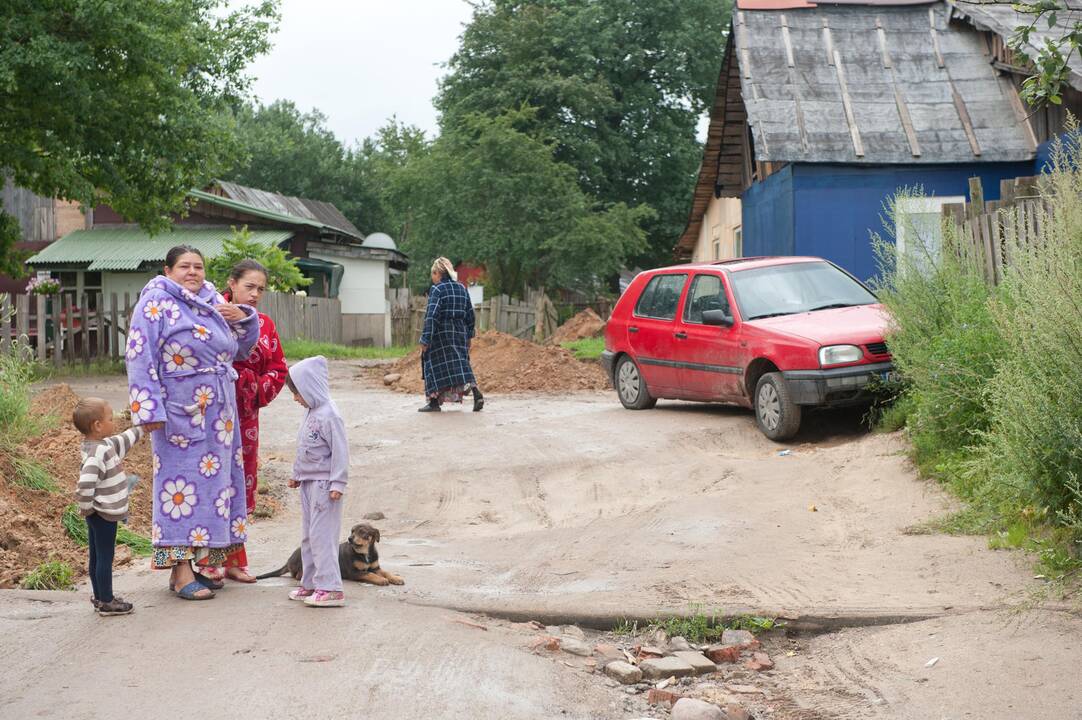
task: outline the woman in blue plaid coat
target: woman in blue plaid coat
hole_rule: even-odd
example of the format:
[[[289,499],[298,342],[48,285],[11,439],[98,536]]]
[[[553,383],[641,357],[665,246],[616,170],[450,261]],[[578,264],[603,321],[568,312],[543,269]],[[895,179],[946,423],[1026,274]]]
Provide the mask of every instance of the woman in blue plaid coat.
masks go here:
[[[420,342],[427,404],[418,410],[422,412],[439,412],[444,402],[461,402],[464,395],[473,393],[473,411],[480,411],[484,404],[483,396],[477,385],[469,360],[470,345],[475,329],[475,316],[468,290],[457,279],[453,266],[447,258],[440,257],[433,264],[431,271],[433,286],[429,295],[427,310]]]

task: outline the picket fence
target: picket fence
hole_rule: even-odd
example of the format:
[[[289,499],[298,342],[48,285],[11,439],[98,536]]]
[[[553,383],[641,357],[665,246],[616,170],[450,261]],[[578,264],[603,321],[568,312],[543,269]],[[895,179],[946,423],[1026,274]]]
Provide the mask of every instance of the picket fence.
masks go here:
[[[58,368],[100,361],[118,362],[123,358],[129,319],[137,298],[131,294],[76,293],[64,292],[55,296],[16,294],[0,294],[0,352],[19,351],[27,357]],[[260,302],[260,310],[274,319],[281,340],[305,339],[317,341],[340,343],[342,336],[340,300],[279,293],[266,293]]]
[[[983,188],[979,178],[971,178],[969,183],[970,201],[966,203],[947,204],[943,206],[943,218],[956,227],[954,252],[962,259],[978,270],[989,284],[999,284],[1004,276],[1004,269],[1021,253],[1039,244],[1043,228],[1049,217],[1049,210],[1039,193],[1037,176],[1001,180],[999,201],[985,202]]]
[[[475,306],[475,323],[477,332],[493,329],[520,338],[541,343],[554,333],[558,324],[557,309],[543,289],[529,291],[525,300],[513,299],[506,295],[495,296]],[[417,343],[422,330],[427,306],[427,297],[411,295],[408,288],[400,288],[389,291],[392,319],[392,340],[394,346],[409,346]]]

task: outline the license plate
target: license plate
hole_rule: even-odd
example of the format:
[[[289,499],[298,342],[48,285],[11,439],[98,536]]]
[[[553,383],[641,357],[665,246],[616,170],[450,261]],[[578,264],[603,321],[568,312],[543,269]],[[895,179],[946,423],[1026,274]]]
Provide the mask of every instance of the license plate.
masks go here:
[[[888,385],[897,384],[901,382],[901,376],[897,371],[892,370],[879,373],[879,377],[881,382]]]

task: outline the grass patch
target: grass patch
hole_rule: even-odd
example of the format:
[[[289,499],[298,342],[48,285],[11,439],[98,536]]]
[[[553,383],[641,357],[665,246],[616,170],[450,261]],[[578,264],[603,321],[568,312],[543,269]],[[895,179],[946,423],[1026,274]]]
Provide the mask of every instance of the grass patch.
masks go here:
[[[39,462],[25,457],[15,456],[11,460],[14,471],[14,482],[18,485],[29,489],[59,494],[60,490],[51,474]]]
[[[385,348],[377,347],[350,346],[301,339],[284,341],[282,345],[284,353],[288,361],[300,360],[318,355],[322,355],[329,359],[394,359],[404,356],[414,348],[408,347],[389,347]]]
[[[66,508],[62,517],[62,524],[70,537],[81,546],[86,547],[88,543],[88,534],[85,520],[79,513],[76,505],[72,504]],[[142,557],[150,556],[153,552],[153,547],[150,539],[131,531],[122,524],[118,526],[117,544],[128,546],[134,555]]]
[[[25,576],[21,584],[21,588],[29,590],[73,590],[75,573],[73,569],[68,563],[56,560],[51,560],[39,565]]]
[[[110,360],[95,360],[86,365],[79,362],[74,365],[65,364],[58,368],[51,365],[34,362],[32,368],[32,377],[35,382],[46,380],[63,380],[73,378],[79,378],[99,376],[114,376],[126,374],[126,365],[121,361],[114,362]]]
[[[691,615],[684,617],[659,618],[642,627],[637,621],[622,620],[612,631],[615,636],[632,637],[661,629],[670,637],[682,637],[690,642],[699,643],[711,642],[720,640],[725,630],[746,630],[756,633],[768,632],[779,628],[784,624],[773,618],[745,615],[726,619],[714,614],[708,615],[701,610],[695,610]]]
[[[600,359],[601,355],[605,348],[605,342],[603,338],[588,338],[564,343],[561,345],[572,352],[579,361],[596,361]]]

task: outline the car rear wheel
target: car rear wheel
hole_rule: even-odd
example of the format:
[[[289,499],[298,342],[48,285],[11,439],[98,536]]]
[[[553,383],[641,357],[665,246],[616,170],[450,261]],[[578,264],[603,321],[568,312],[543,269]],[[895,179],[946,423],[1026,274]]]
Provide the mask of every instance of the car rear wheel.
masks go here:
[[[799,429],[802,415],[801,407],[792,401],[788,386],[781,373],[771,372],[763,375],[756,385],[754,409],[757,423],[761,431],[770,439],[779,442],[793,437]]]
[[[619,398],[625,408],[636,410],[649,409],[654,407],[657,401],[649,392],[636,363],[629,356],[623,356],[617,364],[615,375],[615,383]]]

